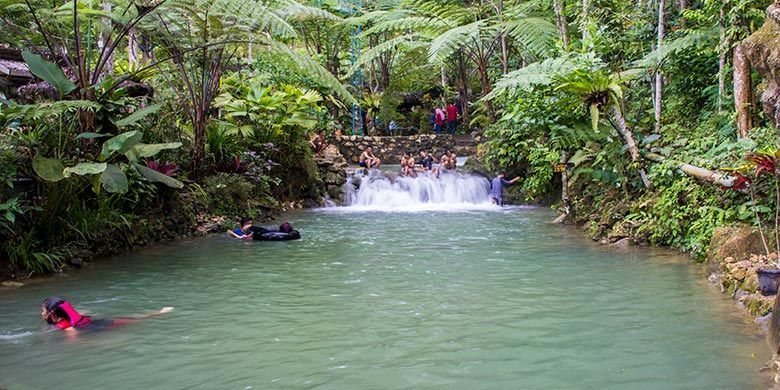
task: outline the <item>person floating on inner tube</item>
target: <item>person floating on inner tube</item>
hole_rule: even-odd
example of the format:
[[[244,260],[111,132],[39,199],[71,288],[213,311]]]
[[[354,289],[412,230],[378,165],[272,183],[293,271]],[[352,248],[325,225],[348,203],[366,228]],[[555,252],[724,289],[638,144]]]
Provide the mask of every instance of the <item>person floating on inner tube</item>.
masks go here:
[[[253,240],[264,241],[277,241],[296,240],[301,238],[300,233],[296,229],[295,231],[289,222],[285,222],[280,225],[278,230],[267,229],[260,227],[252,227],[253,235]]]
[[[90,316],[83,315],[74,309],[70,303],[62,299],[54,297],[48,297],[42,302],[41,309],[41,318],[56,329],[65,330],[92,329],[105,329],[136,322],[149,318],[170,312],[175,308],[172,307],[164,307],[160,311],[137,317],[122,317],[110,320],[106,319],[94,319]]]
[[[254,228],[252,219],[247,217],[240,218],[240,227],[231,231],[230,229],[227,233],[233,238],[247,240],[251,240],[253,236],[253,232]]]

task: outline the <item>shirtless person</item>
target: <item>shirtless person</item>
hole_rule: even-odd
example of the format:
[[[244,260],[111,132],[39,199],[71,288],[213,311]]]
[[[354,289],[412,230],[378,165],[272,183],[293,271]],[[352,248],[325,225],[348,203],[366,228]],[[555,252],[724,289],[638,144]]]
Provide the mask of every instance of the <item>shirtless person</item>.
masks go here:
[[[404,155],[401,160],[402,174],[404,176],[415,177],[416,175],[414,165],[415,167],[415,163],[414,159],[408,151],[403,154]]]
[[[374,155],[373,154],[373,148],[369,145],[364,152],[360,155],[359,162],[359,166],[367,169],[376,168],[381,164],[381,160]]]
[[[319,154],[329,145],[326,139],[326,135],[324,129],[318,133],[316,135],[310,142],[310,144],[314,150],[315,154]]]
[[[447,150],[441,159],[441,163],[442,167],[446,170],[455,170],[456,168],[456,162],[457,164],[456,156],[449,150]]]

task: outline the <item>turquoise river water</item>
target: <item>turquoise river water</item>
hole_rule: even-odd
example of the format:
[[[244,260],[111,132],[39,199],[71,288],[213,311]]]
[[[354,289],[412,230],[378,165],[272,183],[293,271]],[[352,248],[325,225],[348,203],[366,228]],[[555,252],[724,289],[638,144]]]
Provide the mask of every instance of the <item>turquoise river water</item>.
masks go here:
[[[28,284],[20,289],[0,290],[0,388],[11,390],[75,387],[82,389],[713,389],[755,389],[769,387],[766,378],[757,372],[770,355],[760,330],[702,277],[700,269],[674,252],[648,249],[617,251],[593,244],[578,232],[546,223],[555,216],[546,209],[481,207],[451,211],[388,212],[343,208],[307,211],[286,215],[305,238],[296,242],[238,242],[219,236],[159,245],[95,263],[83,270]],[[47,329],[39,318],[41,299],[52,295],[64,297],[99,319],[144,313],[175,305],[173,313],[116,329],[72,335]]]

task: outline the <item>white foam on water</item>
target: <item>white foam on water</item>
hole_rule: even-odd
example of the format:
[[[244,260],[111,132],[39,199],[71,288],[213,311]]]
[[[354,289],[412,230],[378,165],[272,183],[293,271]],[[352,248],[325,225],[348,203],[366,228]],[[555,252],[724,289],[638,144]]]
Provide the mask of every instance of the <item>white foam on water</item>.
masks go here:
[[[15,342],[20,339],[34,335],[36,333],[29,331],[23,331],[25,332],[6,334],[0,334],[0,341],[6,341]]]
[[[480,211],[497,211],[503,209],[492,203],[489,196],[490,182],[484,177],[456,172],[443,172],[438,179],[429,173],[419,173],[417,177],[409,177],[399,176],[393,173],[384,173],[373,169],[368,175],[359,176],[359,188],[356,192],[354,186],[355,177],[349,176],[345,188],[345,206],[324,209],[328,211],[343,212],[363,212],[370,211],[403,212],[440,211],[449,212]]]

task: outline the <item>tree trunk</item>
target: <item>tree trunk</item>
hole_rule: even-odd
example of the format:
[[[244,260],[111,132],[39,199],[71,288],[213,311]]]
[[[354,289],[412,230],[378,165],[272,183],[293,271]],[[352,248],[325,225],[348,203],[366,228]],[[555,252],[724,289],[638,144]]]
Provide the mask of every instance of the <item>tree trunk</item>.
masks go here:
[[[505,27],[503,26],[504,18],[503,12],[504,8],[504,4],[503,0],[499,0],[497,12],[499,17],[499,21],[502,25],[502,31],[500,37],[501,51],[502,73],[507,75],[508,71],[508,57],[507,40]]]
[[[102,21],[105,25],[103,30],[100,34],[98,41],[98,52],[101,52],[105,45],[111,45],[110,39],[111,29],[112,24],[111,19],[107,18],[102,18]],[[111,57],[107,59],[106,64],[103,70],[103,74],[112,74],[114,69],[114,57],[112,51]],[[102,10],[108,14],[110,14],[112,9],[112,5],[109,1],[104,1],[102,5]]]
[[[563,0],[553,0],[553,6],[556,18],[556,22],[559,32],[561,38],[563,43],[564,50],[568,49],[569,45],[569,41],[567,29],[567,24],[566,17],[564,11],[564,7]]]
[[[687,0],[679,0],[680,16],[680,26],[682,29],[686,28],[686,19],[684,15],[684,14],[687,9]]]
[[[627,125],[624,117],[618,106],[614,105],[610,108],[610,112],[615,120],[616,128],[624,139],[626,143],[632,162],[637,163],[641,162],[641,156],[632,132]],[[638,170],[641,179],[646,188],[651,188],[652,186],[643,168]]]
[[[580,25],[582,36],[582,40],[586,42],[589,38],[588,21],[589,23],[589,0],[582,0],[582,14],[581,27]]]
[[[561,199],[564,205],[564,214],[558,217],[554,222],[559,224],[567,221],[573,221],[574,217],[574,211],[570,201],[568,189],[568,171],[566,168],[561,174],[562,184],[562,188]],[[568,156],[566,151],[562,151],[561,164],[567,164],[568,160]]]
[[[747,137],[753,125],[751,112],[752,92],[752,82],[749,62],[744,52],[744,48],[740,45],[733,49],[733,62],[734,74],[733,78],[735,106],[737,114],[737,134],[739,139]]]
[[[659,133],[661,128],[661,124],[663,88],[663,76],[660,63],[659,62],[656,72],[654,104],[655,118],[655,132]],[[659,0],[658,21],[657,46],[656,49],[659,54],[659,58],[662,50],[664,34],[664,16],[665,0]]]
[[[676,167],[686,174],[693,177],[725,187],[732,187],[734,179],[725,174],[722,174],[718,172],[684,163],[676,162],[675,160]],[[666,158],[660,155],[653,153],[648,153],[645,157],[649,160],[655,162],[662,162],[666,160]]]
[[[441,85],[444,92],[446,95],[446,90],[448,82],[446,74],[446,70],[444,64],[440,64],[440,69]]]
[[[138,65],[139,61],[139,49],[137,41],[137,34],[135,29],[131,29],[128,34],[128,61],[131,66]]]
[[[726,92],[726,70],[725,72],[728,44],[728,39],[726,34],[725,19],[725,7],[721,6],[720,11],[719,22],[720,36],[719,49],[718,88],[717,109],[719,113],[723,112],[723,100]]]
[[[194,136],[192,148],[192,156],[191,171],[197,176],[201,173],[203,160],[205,155],[206,133],[206,127],[207,125],[206,120],[200,112],[196,112],[193,123],[193,130]]]
[[[462,110],[461,115],[464,123],[468,129],[470,118],[468,107],[470,101],[469,82],[468,70],[462,52],[458,51],[456,59],[458,84]]]

